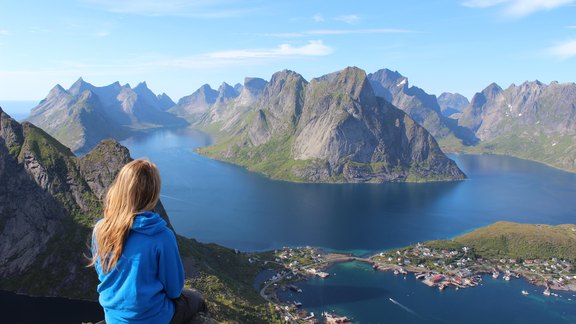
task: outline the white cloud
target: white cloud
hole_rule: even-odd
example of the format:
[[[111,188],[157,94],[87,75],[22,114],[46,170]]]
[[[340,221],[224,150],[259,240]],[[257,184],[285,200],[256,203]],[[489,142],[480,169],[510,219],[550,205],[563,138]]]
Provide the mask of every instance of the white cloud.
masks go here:
[[[362,34],[374,34],[397,33],[409,33],[414,32],[406,29],[386,28],[378,28],[376,29],[334,29],[312,30],[300,32],[274,33],[265,35],[269,36],[286,38],[303,37],[307,36],[324,35],[339,35]]]
[[[0,29],[0,36],[6,36],[10,35],[9,31],[5,29]]]
[[[333,49],[317,39],[301,46],[296,46],[288,44],[282,44],[273,48],[249,49],[223,51],[207,53],[185,57],[144,57],[113,61],[104,64],[77,62],[64,62],[58,67],[43,69],[19,70],[0,70],[0,80],[24,76],[50,78],[67,76],[72,77],[85,76],[132,75],[140,73],[160,72],[172,69],[179,69],[200,70],[263,64],[276,60],[326,56],[333,53]]]
[[[576,40],[570,40],[562,43],[560,43],[550,48],[549,48],[547,52],[551,55],[561,59],[568,59],[574,57],[576,57]]]
[[[484,8],[493,6],[504,2],[508,2],[510,0],[472,0],[461,3],[464,6],[474,8]]]
[[[382,29],[337,29],[317,30],[313,30],[305,32],[305,34],[312,35],[338,35],[359,34],[370,34],[393,33],[408,33],[412,31],[404,29],[380,28]]]
[[[324,45],[322,41],[317,40],[315,41],[309,41],[308,44],[300,47],[296,47],[289,44],[282,44],[275,48],[267,49],[259,49],[239,50],[216,52],[205,55],[209,58],[224,59],[233,59],[237,60],[257,58],[277,58],[286,57],[309,56],[323,56],[331,54],[334,51],[328,46]]]
[[[244,1],[236,0],[165,0],[161,1],[153,0],[83,0],[89,5],[110,12],[149,16],[181,16],[188,17],[217,18],[236,17],[244,15],[254,10],[257,0]]]
[[[317,14],[312,17],[312,19],[316,22],[324,22],[325,20],[325,19],[322,15],[318,14]]]
[[[576,29],[576,25],[572,25],[570,26],[566,26],[566,28],[571,29]]]
[[[360,21],[360,17],[356,15],[344,15],[342,16],[341,16],[333,18],[333,20],[340,21],[344,22],[348,24],[354,24]]]
[[[574,3],[576,0],[469,0],[462,3],[463,6],[474,8],[485,8],[502,5],[503,7],[503,13],[509,16],[518,17],[526,16],[539,11],[547,11]]]

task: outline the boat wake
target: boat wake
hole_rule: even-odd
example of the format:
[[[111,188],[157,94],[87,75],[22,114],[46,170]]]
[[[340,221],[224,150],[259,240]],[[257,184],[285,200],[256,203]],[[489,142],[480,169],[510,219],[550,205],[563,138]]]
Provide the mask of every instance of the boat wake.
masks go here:
[[[182,202],[186,202],[186,201],[175,197],[164,195],[161,194],[160,196],[161,198],[165,198],[173,200]]]
[[[390,301],[404,310],[420,318],[423,318],[413,310],[402,304],[392,298],[389,298]]]

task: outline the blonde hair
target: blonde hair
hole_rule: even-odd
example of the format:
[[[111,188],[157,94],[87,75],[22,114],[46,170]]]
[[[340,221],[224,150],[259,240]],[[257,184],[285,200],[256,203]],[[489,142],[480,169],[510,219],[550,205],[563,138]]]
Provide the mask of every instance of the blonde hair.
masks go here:
[[[107,273],[114,268],[122,254],[125,241],[133,224],[135,214],[145,211],[153,210],[159,199],[161,182],[159,173],[155,164],[149,161],[139,159],[126,164],[120,171],[107,193],[104,202],[104,219],[96,225],[94,231],[93,244],[96,244],[90,265],[94,265],[98,258],[102,270]]]

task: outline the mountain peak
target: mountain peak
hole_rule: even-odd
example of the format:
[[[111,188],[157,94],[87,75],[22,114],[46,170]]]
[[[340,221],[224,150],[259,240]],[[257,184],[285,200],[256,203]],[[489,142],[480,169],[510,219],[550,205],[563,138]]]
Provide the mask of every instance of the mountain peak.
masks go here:
[[[76,81],[74,82],[68,90],[68,94],[69,93],[73,95],[78,95],[84,91],[89,90],[93,90],[95,87],[91,84],[85,81],[84,81],[82,77],[81,77]]]

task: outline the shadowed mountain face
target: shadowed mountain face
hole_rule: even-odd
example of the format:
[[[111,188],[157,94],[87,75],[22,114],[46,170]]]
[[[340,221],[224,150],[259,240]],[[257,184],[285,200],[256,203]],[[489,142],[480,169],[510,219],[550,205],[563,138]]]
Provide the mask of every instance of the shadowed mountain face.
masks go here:
[[[382,69],[368,75],[368,77],[376,95],[382,97],[411,116],[414,120],[428,130],[439,142],[444,149],[451,150],[456,150],[462,147],[462,145],[474,145],[477,141],[472,132],[465,128],[459,127],[455,121],[443,115],[441,109],[435,96],[427,94],[425,91],[417,87],[409,86],[408,79],[397,72],[386,69]]]
[[[464,175],[441,151],[433,137],[407,115],[384,100],[376,96],[364,71],[357,68],[348,68],[308,82],[295,72],[285,70],[274,74],[261,91],[261,95],[246,83],[240,96],[235,100],[229,102],[226,110],[209,109],[199,126],[208,128],[219,125],[218,132],[228,134],[227,139],[212,147],[205,148],[200,151],[212,157],[237,163],[276,178],[310,182],[366,182],[444,180],[463,179]],[[251,90],[250,95],[243,95],[247,90]]]
[[[141,83],[133,89],[128,85],[121,86],[118,82],[104,87],[96,87],[80,79],[67,90],[58,85],[53,88],[45,99],[41,101],[39,105],[33,109],[27,120],[41,128],[51,135],[76,152],[85,153],[102,140],[108,138],[123,139],[132,134],[134,130],[161,127],[171,127],[186,126],[186,122],[164,111],[175,104],[166,94],[157,96],[148,89],[146,83]]]
[[[439,105],[441,109],[442,114],[447,117],[451,117],[455,114],[459,114],[470,104],[467,98],[457,93],[453,93],[443,92],[437,99]]]
[[[94,298],[96,281],[93,269],[85,269],[88,238],[95,220],[101,217],[102,211],[100,200],[119,168],[129,160],[128,150],[112,140],[102,143],[92,152],[81,158],[76,158],[70,150],[42,130],[27,122],[19,124],[0,110],[0,182],[0,266],[0,288],[34,294]]]
[[[459,120],[459,124],[472,130],[478,138],[482,141],[479,148],[484,151],[517,156],[543,162],[560,168],[576,171],[576,84],[572,83],[560,84],[556,82],[547,85],[537,81],[524,83],[518,86],[512,85],[505,90],[496,84],[491,84],[482,91],[474,96],[469,106],[465,108]]]

